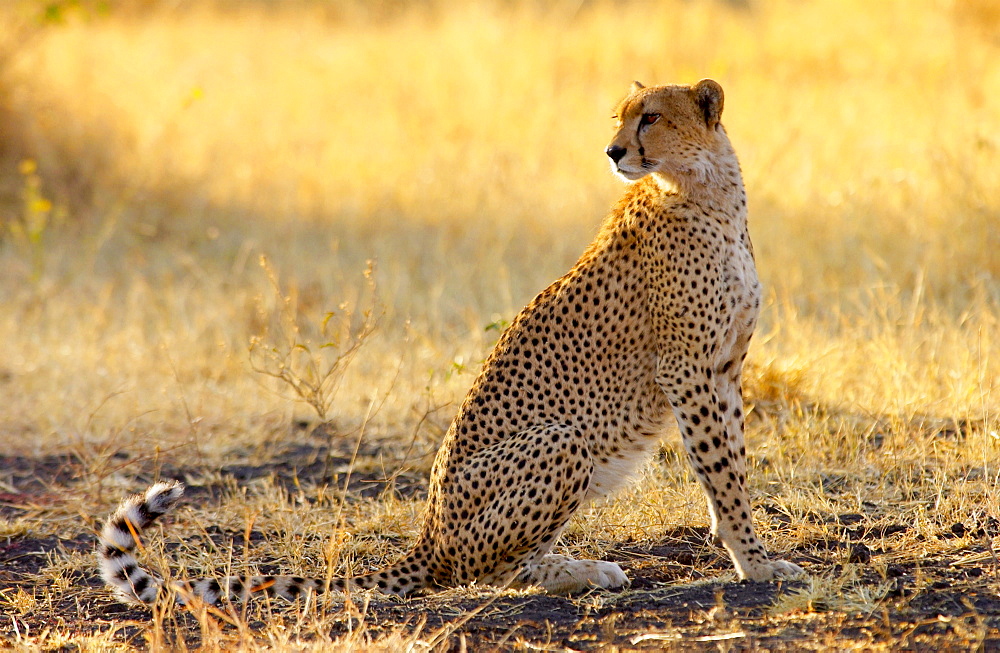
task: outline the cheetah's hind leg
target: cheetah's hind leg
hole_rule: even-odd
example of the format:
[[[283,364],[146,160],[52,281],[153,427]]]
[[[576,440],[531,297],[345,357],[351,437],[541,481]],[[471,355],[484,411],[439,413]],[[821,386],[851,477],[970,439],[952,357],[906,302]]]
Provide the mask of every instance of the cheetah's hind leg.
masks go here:
[[[478,451],[459,465],[446,502],[454,504],[450,518],[444,521],[443,541],[454,542],[451,582],[456,585],[475,581],[481,584],[519,587],[538,585],[550,593],[567,593],[594,587],[619,587],[628,581],[623,571],[613,563],[577,560],[549,553],[570,518],[585,499],[593,473],[593,464],[584,434],[577,429],[561,424],[544,424],[525,429]]]

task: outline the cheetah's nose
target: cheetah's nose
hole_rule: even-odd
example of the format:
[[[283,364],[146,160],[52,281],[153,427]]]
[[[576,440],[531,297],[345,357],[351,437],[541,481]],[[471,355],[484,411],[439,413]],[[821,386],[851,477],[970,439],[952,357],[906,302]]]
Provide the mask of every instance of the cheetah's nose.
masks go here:
[[[616,145],[611,145],[606,149],[606,153],[611,159],[616,165],[625,154],[626,154],[627,150],[626,148]]]

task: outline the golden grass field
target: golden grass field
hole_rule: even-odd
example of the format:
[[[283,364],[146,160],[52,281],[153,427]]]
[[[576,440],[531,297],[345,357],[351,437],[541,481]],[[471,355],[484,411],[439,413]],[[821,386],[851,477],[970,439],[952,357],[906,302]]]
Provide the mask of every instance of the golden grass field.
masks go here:
[[[10,2],[0,9],[0,600],[0,644],[22,649],[172,648],[385,650],[644,647],[971,649],[1000,645],[1000,563],[994,550],[1000,504],[1000,7],[989,0],[425,2]],[[770,549],[808,568],[809,580],[765,590],[709,582],[733,579],[721,550],[702,542],[709,516],[673,435],[634,488],[575,517],[562,545],[567,551],[619,560],[636,580],[631,591],[559,599],[478,589],[407,601],[377,597],[289,606],[254,605],[237,615],[121,609],[94,577],[93,534],[118,499],[161,476],[186,479],[192,497],[147,552],[159,567],[198,573],[227,566],[323,576],[366,570],[401,553],[416,531],[428,469],[437,443],[504,322],[576,260],[622,188],[605,163],[611,111],[631,83],[691,83],[713,76],[727,91],[723,119],[743,165],[759,269],[768,297],[747,370],[748,434],[757,522]],[[261,371],[284,361],[294,377],[310,381],[310,354],[322,370],[350,347],[367,311],[374,323],[336,387],[324,386],[328,425],[284,383]]]

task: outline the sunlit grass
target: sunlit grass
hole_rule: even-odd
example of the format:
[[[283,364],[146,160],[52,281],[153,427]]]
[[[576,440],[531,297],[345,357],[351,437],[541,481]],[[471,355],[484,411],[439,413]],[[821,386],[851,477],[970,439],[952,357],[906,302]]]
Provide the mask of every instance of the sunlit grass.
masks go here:
[[[263,252],[301,297],[301,310],[309,318],[357,297],[366,260],[375,259],[386,314],[386,338],[359,363],[370,386],[375,369],[391,370],[401,347],[409,351],[411,393],[432,374],[474,367],[493,338],[480,330],[498,317],[508,318],[533,294],[572,263],[621,188],[606,171],[601,151],[610,130],[606,115],[631,78],[667,83],[714,75],[727,89],[726,123],[744,163],[761,274],[776,300],[763,319],[769,336],[754,358],[801,366],[811,393],[881,410],[985,409],[996,377],[990,326],[996,323],[998,145],[995,51],[959,10],[930,4],[869,3],[855,7],[773,2],[742,11],[709,2],[540,7],[530,4],[406,11],[371,24],[357,11],[337,21],[317,8],[161,11],[149,16],[92,14],[43,29],[11,58],[7,95],[41,174],[41,193],[72,214],[45,235],[41,267],[13,233],[5,236],[7,363],[47,410],[49,432],[91,413],[103,397],[123,391],[129,415],[155,409],[153,420],[175,422],[178,409],[217,416],[282,410],[246,373],[246,344],[253,330],[253,305],[267,281],[255,263]],[[408,318],[412,341],[401,345],[400,328]]]

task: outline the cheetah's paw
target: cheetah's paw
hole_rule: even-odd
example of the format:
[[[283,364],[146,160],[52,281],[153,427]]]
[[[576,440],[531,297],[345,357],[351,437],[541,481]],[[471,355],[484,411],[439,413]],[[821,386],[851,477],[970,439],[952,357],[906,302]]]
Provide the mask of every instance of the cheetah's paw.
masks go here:
[[[604,561],[593,561],[594,568],[589,570],[588,579],[593,586],[606,589],[613,589],[622,587],[630,583],[626,574],[618,564]]]
[[[765,581],[785,579],[791,579],[803,576],[807,573],[799,565],[783,560],[770,560],[756,566],[752,569],[745,570],[741,575],[745,580],[761,581]]]
[[[545,556],[538,562],[526,569],[520,580],[520,584],[531,584],[540,586],[547,592],[553,594],[570,594],[595,588],[612,589],[627,585],[630,581],[619,565],[610,562],[593,560],[576,560],[564,555],[550,554]]]

